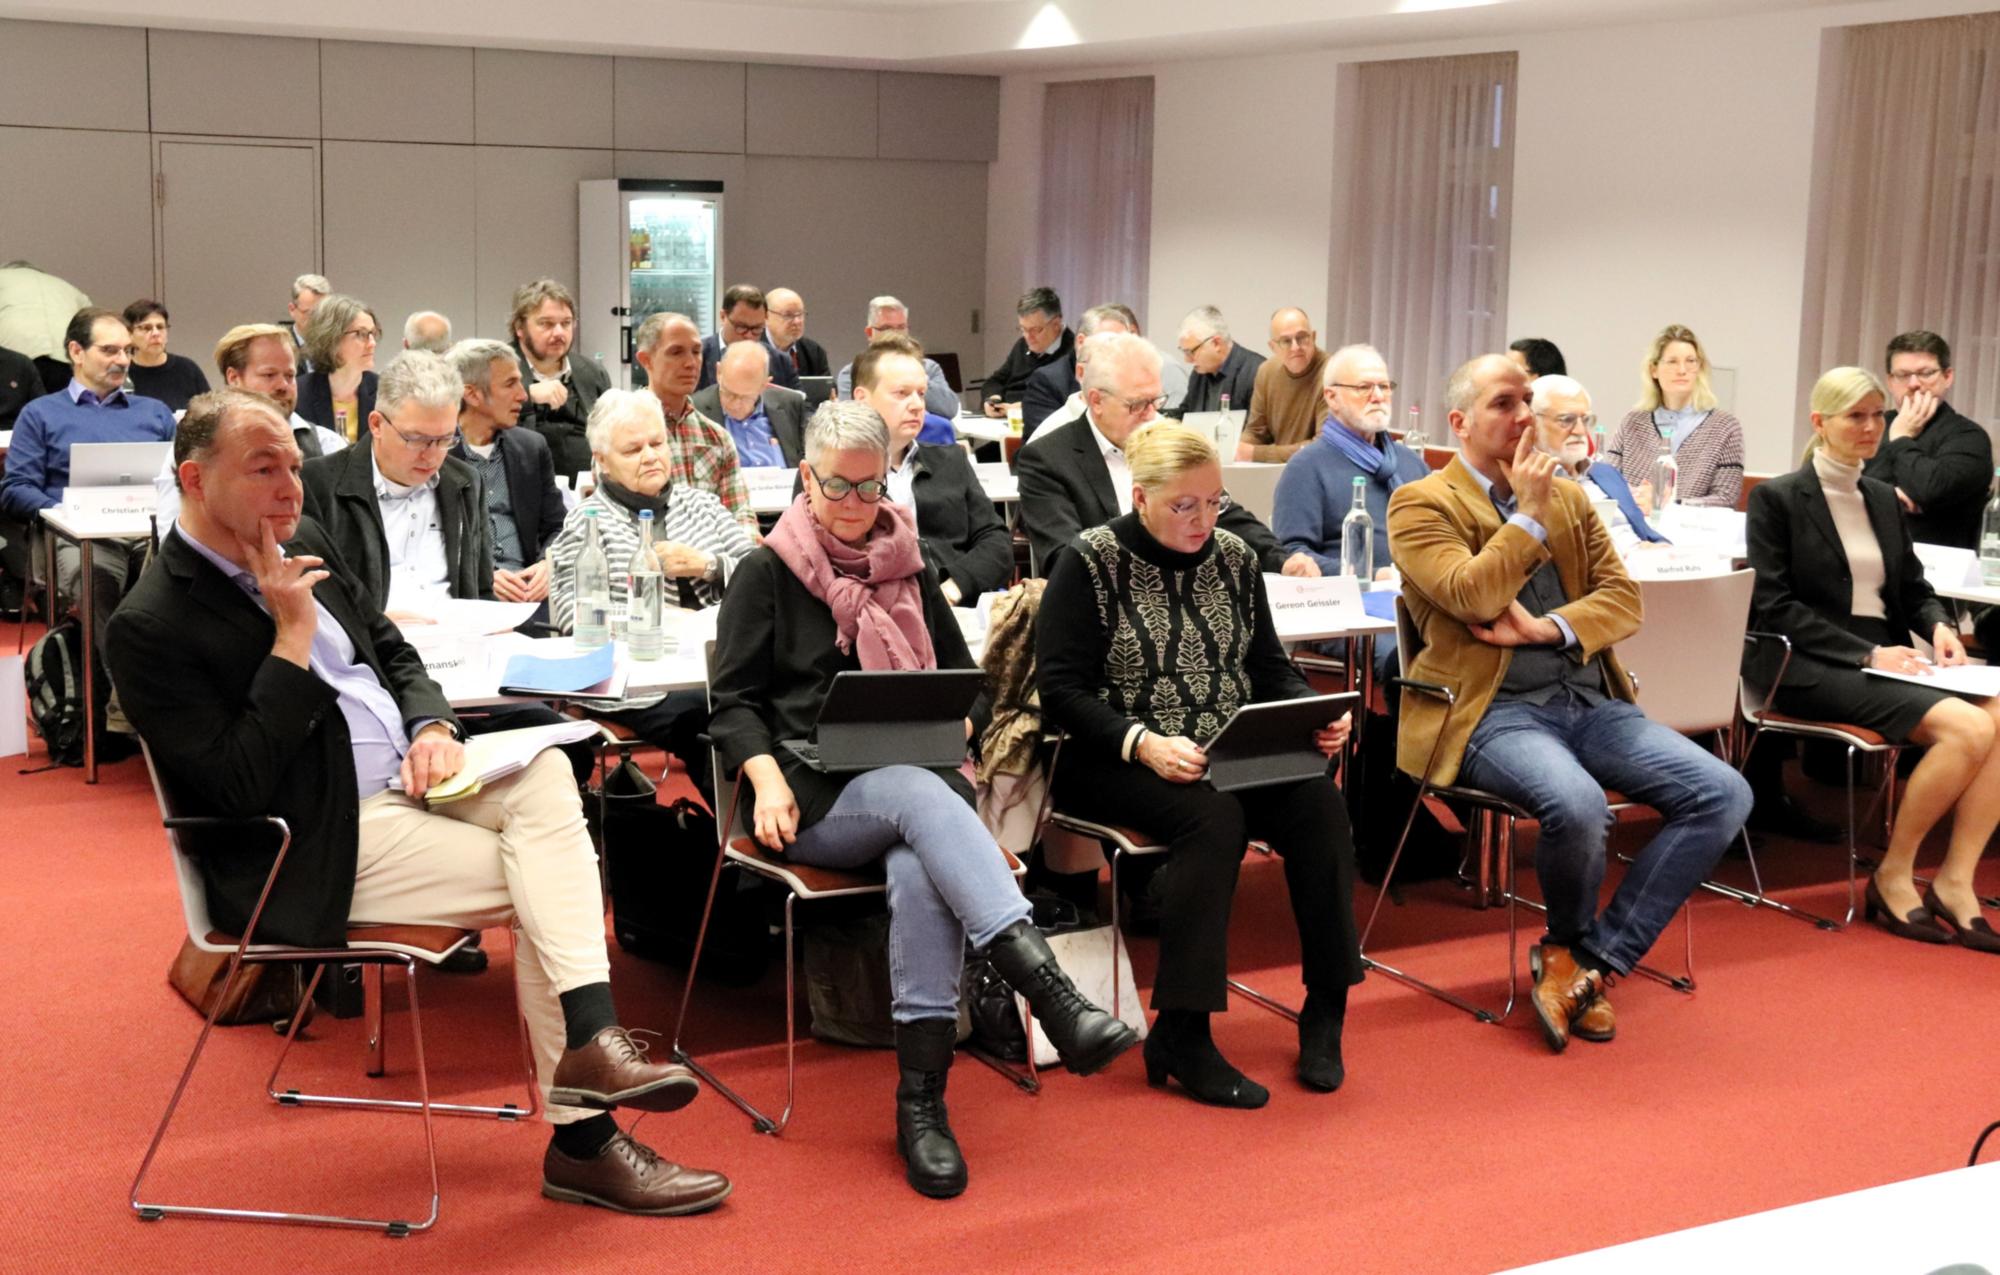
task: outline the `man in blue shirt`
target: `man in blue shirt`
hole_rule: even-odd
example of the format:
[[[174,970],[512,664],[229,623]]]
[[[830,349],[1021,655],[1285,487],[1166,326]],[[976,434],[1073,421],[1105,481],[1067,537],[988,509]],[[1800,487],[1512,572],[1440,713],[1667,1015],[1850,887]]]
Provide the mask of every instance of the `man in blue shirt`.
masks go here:
[[[0,516],[4,514],[7,564],[21,579],[29,579],[39,556],[39,512],[59,504],[69,483],[71,449],[75,444],[168,441],[175,435],[175,419],[160,401],[127,393],[123,388],[132,357],[132,334],[122,318],[111,311],[87,306],[72,317],[64,338],[74,377],[64,389],[35,400],[21,411],[0,481]],[[95,635],[100,651],[106,634],[105,622],[123,595],[132,564],[143,553],[144,541],[99,541],[93,546]],[[81,578],[80,554],[76,546],[65,541],[58,549],[58,591],[74,598]]]
[[[739,342],[726,348],[717,366],[717,381],[690,397],[695,410],[711,420],[720,420],[736,445],[740,467],[796,467],[802,458],[807,399],[802,393],[771,384],[769,351],[760,343]]]

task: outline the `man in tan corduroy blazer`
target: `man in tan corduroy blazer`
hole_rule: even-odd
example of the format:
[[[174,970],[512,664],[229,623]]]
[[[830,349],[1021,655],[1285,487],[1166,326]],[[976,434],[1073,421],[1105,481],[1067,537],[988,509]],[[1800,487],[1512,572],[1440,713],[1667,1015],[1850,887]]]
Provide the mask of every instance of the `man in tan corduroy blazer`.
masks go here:
[[[1641,597],[1581,487],[1560,472],[1557,459],[1538,449],[1526,378],[1508,358],[1495,355],[1472,360],[1454,373],[1446,390],[1460,453],[1444,468],[1397,490],[1387,508],[1390,545],[1418,640],[1402,653],[1408,678],[1450,688],[1457,705],[1414,691],[1404,691],[1398,742],[1399,768],[1442,785],[1457,782],[1494,793],[1524,807],[1542,824],[1535,862],[1549,914],[1533,1000],[1549,1045],[1560,1052],[1571,1035],[1609,1041],[1616,1023],[1602,989],[1605,974],[1629,974],[1735,836],[1750,808],[1750,788],[1729,765],[1642,713],[1612,647],[1641,626]],[[1664,821],[1601,915],[1596,912],[1610,818],[1606,787],[1659,810]]]

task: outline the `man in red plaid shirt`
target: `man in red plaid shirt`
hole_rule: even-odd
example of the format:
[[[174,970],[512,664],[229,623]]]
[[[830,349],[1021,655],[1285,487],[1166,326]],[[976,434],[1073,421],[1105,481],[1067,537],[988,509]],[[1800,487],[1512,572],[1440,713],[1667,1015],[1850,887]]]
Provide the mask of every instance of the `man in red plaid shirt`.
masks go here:
[[[755,536],[759,526],[740,469],[735,444],[723,426],[700,415],[688,400],[698,384],[702,360],[702,337],[694,322],[684,314],[659,312],[646,317],[634,337],[635,356],[647,373],[649,386],[662,405],[671,452],[670,480],[710,491]]]

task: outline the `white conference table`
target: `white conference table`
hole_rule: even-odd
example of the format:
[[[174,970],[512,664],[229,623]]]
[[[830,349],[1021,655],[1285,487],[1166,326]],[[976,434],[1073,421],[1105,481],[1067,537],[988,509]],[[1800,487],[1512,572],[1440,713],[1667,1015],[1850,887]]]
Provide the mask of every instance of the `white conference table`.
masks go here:
[[[2000,1230],[1989,1211],[2000,1196],[2000,1161],[1930,1175],[1701,1226],[1521,1268],[1513,1275],[1679,1275],[1694,1271],[1784,1270],[1826,1275],[1882,1275],[1885,1271],[1920,1275],[1967,1262],[2000,1269]]]
[[[1007,438],[1019,436],[1013,433],[1007,420],[991,418],[979,413],[962,413],[951,422],[958,437],[982,444],[1003,443]]]
[[[55,506],[39,512],[47,534],[43,535],[46,594],[45,615],[54,619],[57,599],[57,541],[62,538],[78,545],[80,553],[79,620],[84,655],[82,677],[85,705],[94,705],[94,664],[95,640],[93,548],[95,542],[107,540],[121,541],[150,538],[156,529],[150,512],[89,512]],[[97,783],[95,712],[85,711],[84,759],[85,783]]]

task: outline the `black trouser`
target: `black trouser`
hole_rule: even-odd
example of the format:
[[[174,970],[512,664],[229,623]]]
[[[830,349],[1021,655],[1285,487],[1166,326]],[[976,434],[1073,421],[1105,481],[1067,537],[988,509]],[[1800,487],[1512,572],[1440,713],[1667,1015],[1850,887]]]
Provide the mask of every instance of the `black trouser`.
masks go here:
[[[1161,903],[1160,959],[1152,998],[1155,1010],[1223,1011],[1227,1008],[1227,936],[1237,877],[1250,838],[1266,841],[1282,858],[1300,940],[1303,981],[1308,990],[1339,988],[1362,980],[1354,909],[1354,855],[1347,813],[1337,785],[1324,777],[1224,794],[1204,782],[1186,785],[1167,782],[1143,765],[1086,755],[1082,749],[1065,745],[1054,780],[1055,802],[1063,812],[1092,821],[1126,826],[1170,847],[1158,891]]]
[[[647,742],[662,748],[681,760],[697,790],[712,810],[716,809],[713,782],[707,749],[701,744],[700,737],[708,728],[709,714],[705,694],[699,691],[678,691],[669,693],[657,703],[644,708],[602,712],[601,716],[628,728]]]

